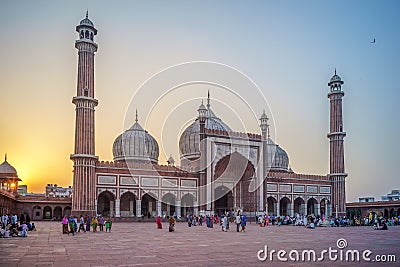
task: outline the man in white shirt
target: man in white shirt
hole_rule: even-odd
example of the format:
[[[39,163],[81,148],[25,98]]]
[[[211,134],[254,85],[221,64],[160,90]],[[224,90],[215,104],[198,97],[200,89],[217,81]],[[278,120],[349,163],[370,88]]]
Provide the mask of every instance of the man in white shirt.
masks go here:
[[[238,212],[235,220],[237,227],[237,232],[239,232],[241,222],[241,218],[239,212]]]

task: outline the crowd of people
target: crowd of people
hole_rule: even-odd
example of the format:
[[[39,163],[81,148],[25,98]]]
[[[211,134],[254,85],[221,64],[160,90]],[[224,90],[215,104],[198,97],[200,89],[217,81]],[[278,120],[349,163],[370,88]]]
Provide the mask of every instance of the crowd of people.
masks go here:
[[[1,216],[0,227],[0,238],[19,237],[27,237],[28,235],[28,231],[35,231],[36,229],[35,225],[31,220],[29,215],[27,214],[21,214],[19,218],[18,218],[17,214],[13,213],[15,214],[4,214]]]
[[[79,219],[75,216],[69,215],[71,216],[64,216],[61,222],[62,226],[62,234],[70,234],[74,235],[79,232],[90,232],[92,228],[93,233],[97,232],[97,228],[99,228],[99,232],[103,232],[105,228],[105,232],[111,232],[112,221],[111,218],[107,217],[106,218],[100,215],[94,216],[93,217],[86,215],[80,215]]]

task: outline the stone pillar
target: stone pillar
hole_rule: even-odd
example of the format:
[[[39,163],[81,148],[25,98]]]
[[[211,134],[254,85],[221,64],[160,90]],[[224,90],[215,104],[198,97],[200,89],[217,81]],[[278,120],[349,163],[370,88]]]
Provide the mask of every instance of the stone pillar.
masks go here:
[[[280,216],[280,203],[278,202],[276,203],[274,203],[274,215],[279,216]]]
[[[180,200],[178,201],[179,200],[175,201],[175,209],[177,217],[181,217],[181,202]]]
[[[198,216],[199,212],[197,211],[199,211],[198,202],[196,201],[194,201],[194,207],[193,208],[194,216]]]
[[[307,205],[305,204],[301,204],[300,207],[300,212],[299,210],[300,215],[307,215]]]
[[[134,207],[133,203],[134,204],[133,200],[130,200],[129,205],[130,205],[129,208],[129,216],[133,216],[134,214],[133,205]]]
[[[289,203],[287,206],[288,211],[288,215],[291,217],[295,216],[294,215],[294,211],[293,204]]]
[[[332,216],[332,205],[330,204],[327,205],[328,213],[327,211],[328,216]]]
[[[162,216],[162,210],[161,209],[162,205],[161,201],[157,200],[156,204],[157,206],[157,214],[158,216]]]
[[[314,212],[315,216],[321,215],[320,210],[320,204],[315,204],[314,207]]]
[[[326,201],[325,202],[325,214],[324,215],[326,219],[329,215],[328,209],[328,205]]]
[[[114,201],[110,201],[110,216],[113,217],[114,215]]]
[[[95,213],[98,214],[98,201],[99,200],[95,199]]]
[[[142,200],[138,199],[136,201],[136,215],[137,217],[141,217],[142,213],[141,215],[142,212],[141,211],[141,201]]]
[[[115,210],[116,212],[115,217],[121,217],[120,210],[120,199],[116,199],[115,202]]]

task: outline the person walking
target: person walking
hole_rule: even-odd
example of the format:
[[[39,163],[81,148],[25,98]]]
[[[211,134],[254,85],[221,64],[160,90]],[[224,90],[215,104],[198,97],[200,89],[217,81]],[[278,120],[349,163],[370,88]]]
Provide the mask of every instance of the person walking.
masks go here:
[[[78,232],[82,231],[81,230],[85,232],[86,232],[85,227],[84,217],[81,215],[80,214],[79,228]]]
[[[235,221],[236,221],[236,223],[237,229],[236,227],[238,233],[240,228],[241,223],[241,219],[240,214],[238,211]]]

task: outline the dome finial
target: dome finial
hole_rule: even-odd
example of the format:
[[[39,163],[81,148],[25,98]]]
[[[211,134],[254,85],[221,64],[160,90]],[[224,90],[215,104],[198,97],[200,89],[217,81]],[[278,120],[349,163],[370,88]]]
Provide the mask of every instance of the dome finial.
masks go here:
[[[88,10],[87,8],[86,17],[87,19],[88,17]]]
[[[7,153],[5,153],[5,161],[7,161]]]
[[[136,108],[135,122],[138,123],[138,112]]]
[[[210,107],[210,92],[208,89],[207,103],[207,109],[211,108]]]

